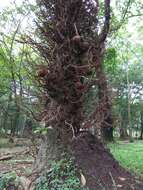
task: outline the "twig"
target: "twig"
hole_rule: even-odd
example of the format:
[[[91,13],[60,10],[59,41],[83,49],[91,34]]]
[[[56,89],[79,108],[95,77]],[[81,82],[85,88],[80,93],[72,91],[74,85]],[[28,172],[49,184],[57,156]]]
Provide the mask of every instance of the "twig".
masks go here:
[[[113,177],[111,172],[109,172],[109,174],[113,183],[113,190],[117,190],[116,182],[115,181]]]
[[[74,129],[72,124],[71,124],[66,121],[65,122],[66,126],[67,125],[72,129],[73,135],[72,139],[76,138]]]

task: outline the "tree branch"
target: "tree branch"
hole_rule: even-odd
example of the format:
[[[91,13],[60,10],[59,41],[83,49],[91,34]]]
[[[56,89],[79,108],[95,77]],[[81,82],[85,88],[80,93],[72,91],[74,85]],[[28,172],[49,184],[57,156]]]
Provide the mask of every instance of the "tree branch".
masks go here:
[[[105,41],[109,31],[110,25],[110,11],[111,13],[110,4],[110,0],[104,0],[105,13],[104,18],[105,19],[103,28],[99,36],[99,42],[101,43]]]

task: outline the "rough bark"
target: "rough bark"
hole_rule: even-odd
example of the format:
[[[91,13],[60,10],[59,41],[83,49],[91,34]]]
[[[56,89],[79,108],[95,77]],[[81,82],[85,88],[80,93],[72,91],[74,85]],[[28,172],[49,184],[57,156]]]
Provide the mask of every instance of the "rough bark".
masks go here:
[[[55,160],[59,158],[61,154],[61,145],[59,141],[58,143],[57,136],[57,131],[53,130],[55,129],[50,129],[47,134],[42,136],[39,149],[38,154],[33,166],[33,171],[40,172],[44,170],[45,169],[51,168],[50,167],[50,161]]]

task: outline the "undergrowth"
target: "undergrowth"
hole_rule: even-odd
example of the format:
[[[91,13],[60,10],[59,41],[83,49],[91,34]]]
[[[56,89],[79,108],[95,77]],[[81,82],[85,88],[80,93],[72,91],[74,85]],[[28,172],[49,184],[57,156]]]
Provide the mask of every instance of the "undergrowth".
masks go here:
[[[72,160],[70,159],[61,159],[60,161],[56,162],[51,162],[51,170],[47,172],[37,180],[37,182],[35,190],[72,190],[87,190],[87,188],[81,187],[81,183],[78,177],[77,176],[77,171],[74,165]]]
[[[18,183],[18,178],[15,172],[10,172],[12,173],[8,173],[2,176],[0,176],[0,190],[18,190],[18,185],[19,181]]]

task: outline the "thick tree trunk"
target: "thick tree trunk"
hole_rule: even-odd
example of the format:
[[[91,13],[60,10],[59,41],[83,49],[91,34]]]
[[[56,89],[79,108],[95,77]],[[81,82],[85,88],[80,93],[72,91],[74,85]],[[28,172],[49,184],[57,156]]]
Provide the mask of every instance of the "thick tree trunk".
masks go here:
[[[80,134],[79,133],[80,125],[82,117],[81,111],[82,107],[79,102],[62,105],[57,104],[57,102],[53,101],[49,104],[49,106],[47,110],[47,117],[45,121],[46,122],[46,127],[48,128],[47,135],[43,136],[41,139],[41,146],[39,147],[39,151],[36,159],[34,165],[33,169],[37,171],[38,170],[39,171],[43,169],[44,167],[49,169],[50,165],[49,164],[52,159],[52,161],[56,160],[60,160],[62,153],[70,151],[69,150],[69,146],[72,140],[76,138],[76,136]],[[52,112],[56,114],[52,115],[53,121],[51,118],[51,112]],[[50,121],[49,123],[47,122]]]
[[[60,159],[61,154],[64,149],[59,139],[58,138],[58,134],[56,130],[54,129],[49,129],[47,133],[47,135],[43,135],[41,138],[40,146],[39,149],[38,154],[33,166],[33,171],[40,172],[45,169],[50,169],[50,162],[56,160]]]

